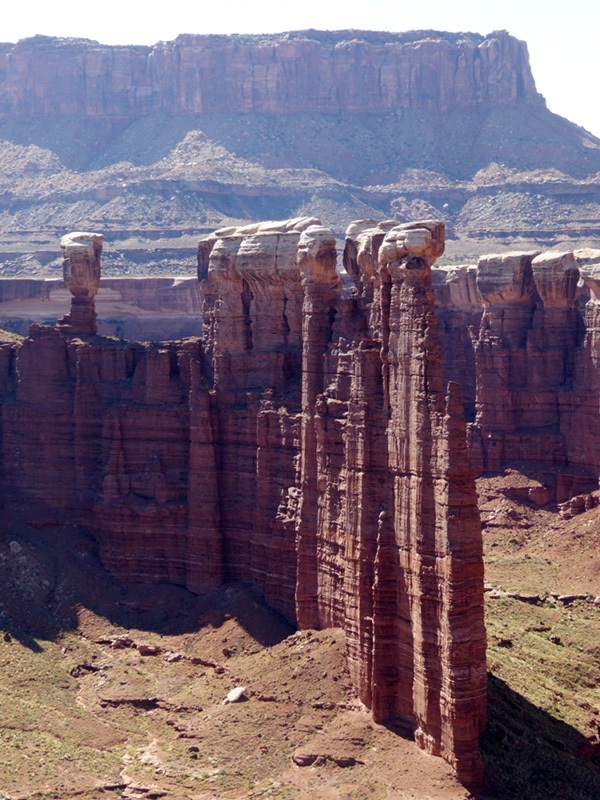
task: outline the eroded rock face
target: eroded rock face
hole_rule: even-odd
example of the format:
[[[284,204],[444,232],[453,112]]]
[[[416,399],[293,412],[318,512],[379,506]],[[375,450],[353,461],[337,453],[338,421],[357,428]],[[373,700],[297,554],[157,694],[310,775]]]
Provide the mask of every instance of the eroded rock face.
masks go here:
[[[345,568],[347,601],[345,615],[350,667],[364,702],[372,706],[376,720],[399,716],[417,721],[415,736],[421,746],[450,760],[466,781],[483,775],[476,742],[485,718],[485,637],[482,608],[481,532],[472,472],[467,456],[465,424],[458,385],[451,383],[444,399],[441,355],[435,320],[431,265],[443,250],[443,225],[433,221],[393,227],[383,234],[379,227],[360,231],[356,251],[369,254],[359,284],[371,283],[370,290],[360,292],[362,324],[357,326],[348,366],[351,373],[345,428],[346,461],[342,470],[347,484],[341,529],[346,531]],[[326,394],[331,418],[339,417],[339,381]],[[467,677],[468,691],[460,698],[458,674]],[[452,642],[447,659],[439,648],[442,641]],[[325,473],[324,485],[335,484],[335,475]],[[333,420],[321,423],[328,432]],[[460,573],[465,584],[453,583]],[[325,436],[320,447],[328,448]]]
[[[573,253],[547,252],[509,253],[482,257],[477,267],[460,268],[456,275],[451,268],[434,269],[437,309],[446,377],[460,382],[467,400],[467,417],[475,421],[470,427],[470,455],[478,473],[494,472],[511,465],[533,472],[544,482],[544,502],[562,502],[576,494],[594,489],[600,473],[600,453],[597,446],[599,397],[597,328],[597,276],[600,251],[584,250]]]
[[[152,345],[73,335],[93,332],[74,312],[55,328],[34,324],[27,339],[2,345],[2,458],[6,501],[26,497],[28,521],[39,525],[67,518],[90,527],[97,537],[104,562],[122,579],[147,582],[171,581],[205,593],[231,578],[254,582],[272,606],[303,627],[341,626],[346,632],[349,663],[355,686],[378,720],[401,716],[423,748],[450,761],[463,781],[476,785],[482,776],[477,740],[485,715],[486,674],[481,533],[459,389],[451,383],[445,398],[430,267],[444,249],[443,223],[357,223],[351,230],[345,259],[357,289],[343,296],[334,235],[314,217],[219,230],[200,243],[198,259],[205,301],[203,338]],[[76,234],[63,240],[66,279],[76,305],[92,306],[98,286],[101,236]]]
[[[307,111],[377,113],[404,108],[423,108],[443,111],[493,106],[512,107],[525,102],[542,104],[530,70],[526,45],[502,31],[485,37],[474,34],[442,34],[435,31],[399,34],[348,31],[324,32],[312,31],[256,36],[219,36],[183,35],[170,42],[161,42],[151,47],[111,47],[89,41],[38,36],[0,48],[0,118],[74,117],[132,119],[156,111],[177,114],[225,113],[295,113]],[[35,82],[35,94],[27,88]]]
[[[465,416],[469,423],[475,420],[476,380],[474,341],[478,338],[483,308],[482,299],[476,284],[477,267],[465,265],[456,267],[437,267],[432,270],[437,322],[442,354],[442,370],[445,381],[452,380],[460,385],[463,399]]]
[[[485,305],[479,338],[476,345],[477,407],[475,456],[480,445],[481,461],[476,458],[480,471],[493,471],[513,462],[524,462],[546,474],[544,482],[553,487],[557,498],[562,501],[586,475],[577,476],[579,468],[570,456],[574,438],[565,435],[566,428],[573,428],[573,411],[581,403],[574,388],[574,374],[582,332],[582,322],[577,303],[579,272],[573,253],[553,253],[541,254],[532,252],[487,257],[481,260],[477,270],[477,283]]]

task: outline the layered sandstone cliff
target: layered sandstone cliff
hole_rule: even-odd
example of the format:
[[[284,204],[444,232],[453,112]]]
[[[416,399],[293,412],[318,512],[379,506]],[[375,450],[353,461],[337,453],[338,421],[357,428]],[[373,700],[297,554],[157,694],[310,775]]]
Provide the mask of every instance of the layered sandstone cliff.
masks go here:
[[[102,278],[97,293],[94,298],[98,332],[105,336],[117,336],[124,339],[143,341],[160,341],[200,335],[202,328],[202,295],[199,282],[195,277]],[[0,328],[22,335],[27,335],[30,325],[35,322],[50,324],[56,323],[70,309],[71,295],[61,279],[0,279]]]
[[[182,35],[172,42],[161,42],[151,47],[110,47],[86,40],[64,40],[38,36],[0,47],[0,117],[31,118],[75,115],[110,120],[133,119],[155,111],[186,115],[210,113],[295,113],[308,111],[378,113],[401,109],[470,110],[489,106],[511,107],[524,102],[544,103],[535,89],[525,44],[501,31],[485,37],[474,34],[451,34],[432,31],[389,34],[360,31],[322,32],[315,30],[275,35],[251,36]]]
[[[581,250],[572,252],[516,252],[482,257],[477,266],[435,270],[436,299],[446,379],[459,380],[470,403],[470,456],[478,474],[495,473],[511,465],[537,477],[544,487],[532,490],[531,501],[541,504],[565,500],[596,487],[600,473],[600,453],[596,445],[599,420],[600,396],[598,372],[598,288],[597,279],[600,251]]]
[[[431,266],[444,247],[443,223],[428,222],[404,225],[361,223],[350,230],[345,261],[356,287],[344,289],[336,268],[335,237],[314,217],[219,230],[198,247],[205,303],[203,338],[153,345],[104,339],[72,319],[54,328],[35,324],[24,341],[6,340],[1,349],[3,498],[34,524],[45,525],[68,518],[93,529],[105,564],[124,580],[179,583],[201,594],[229,579],[252,581],[271,605],[302,627],[340,626],[345,630],[350,671],[359,694],[378,720],[394,718],[413,732],[421,747],[450,761],[463,781],[475,785],[483,779],[477,739],[485,720],[486,680],[481,533],[459,386],[442,382],[442,360],[435,319]],[[93,322],[93,295],[97,285],[98,237],[89,234],[65,249],[66,270],[75,299],[84,298],[87,322]]]
[[[509,236],[548,246],[565,237],[597,236],[600,204],[600,141],[547,109],[534,84],[525,44],[501,30],[488,34],[417,31],[398,33],[312,30],[260,36],[184,36],[149,47],[112,47],[85,40],[34,37],[14,44],[0,43],[0,275],[52,275],[52,242],[69,228],[102,229],[112,246],[106,262],[113,275],[147,273],[168,275],[192,268],[190,240],[221,226],[264,219],[316,214],[340,237],[352,217],[396,217],[400,222],[428,216],[446,221],[453,257],[471,259],[478,255],[477,239],[504,241]]]

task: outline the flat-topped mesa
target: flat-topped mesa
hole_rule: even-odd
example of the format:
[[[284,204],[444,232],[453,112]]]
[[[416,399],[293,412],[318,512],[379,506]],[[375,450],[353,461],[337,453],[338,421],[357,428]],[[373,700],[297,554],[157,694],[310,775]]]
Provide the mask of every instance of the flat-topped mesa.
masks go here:
[[[130,121],[155,111],[177,116],[216,113],[253,113],[282,114],[319,112],[386,113],[402,109],[435,109],[440,111],[473,110],[495,106],[510,108],[522,105],[543,106],[544,100],[536,91],[525,43],[500,30],[483,37],[477,34],[418,31],[394,34],[352,30],[335,32],[310,30],[255,36],[243,35],[221,36],[185,35],[147,47],[108,46],[85,40],[32,37],[0,50],[0,119],[71,117]],[[28,91],[33,83],[37,92]]]
[[[102,245],[105,237],[101,234],[85,232],[75,232],[64,236],[61,240],[61,247],[63,259],[63,275],[65,283],[72,295],[70,312],[58,321],[58,326],[62,331],[71,335],[95,335],[97,331],[94,299],[100,286]]]

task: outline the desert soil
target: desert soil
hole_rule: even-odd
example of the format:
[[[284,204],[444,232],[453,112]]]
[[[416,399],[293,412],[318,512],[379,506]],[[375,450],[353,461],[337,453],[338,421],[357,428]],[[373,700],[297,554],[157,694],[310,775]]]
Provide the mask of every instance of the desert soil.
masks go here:
[[[175,587],[121,587],[102,570],[91,538],[74,526],[35,532],[4,515],[0,532],[0,798],[165,798],[204,800],[239,800],[249,798],[466,800],[473,795],[457,783],[444,761],[424,755],[401,729],[376,724],[357,699],[345,667],[342,632],[337,630],[296,632],[247,586],[230,584],[203,600]],[[490,679],[488,727],[481,738],[487,784],[479,799],[595,798],[600,796],[600,606],[593,601],[600,592],[600,508],[563,521],[553,506],[541,507],[513,499],[536,480],[511,469],[504,474],[479,481],[486,564],[486,614]],[[234,687],[245,687],[241,702],[222,704]]]

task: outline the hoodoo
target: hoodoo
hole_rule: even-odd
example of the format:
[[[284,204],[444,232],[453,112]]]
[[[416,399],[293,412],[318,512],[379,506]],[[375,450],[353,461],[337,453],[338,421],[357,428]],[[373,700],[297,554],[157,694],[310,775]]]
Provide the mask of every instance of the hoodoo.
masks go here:
[[[345,632],[350,673],[360,697],[378,721],[394,718],[413,732],[420,747],[449,761],[465,784],[479,785],[483,777],[478,741],[486,713],[486,674],[481,531],[460,390],[456,383],[443,384],[441,351],[436,324],[431,267],[444,248],[444,223],[355,223],[349,231],[344,262],[354,285],[336,269],[335,237],[316,218],[297,219],[218,230],[199,245],[199,265],[205,302],[202,338],[150,345],[95,337],[93,298],[98,285],[101,235],[74,234],[62,240],[66,281],[74,296],[71,312],[56,328],[34,325],[26,340],[2,344],[2,466],[5,501],[34,500],[23,512],[33,524],[67,516],[94,531],[105,564],[124,580],[181,583],[199,594],[231,579],[253,582],[273,607],[301,628],[341,627]]]
[[[94,299],[100,286],[102,245],[105,237],[98,234],[79,232],[62,237],[61,248],[63,256],[63,279],[72,296],[70,313],[61,319],[58,324],[71,334],[92,335],[97,333]]]

